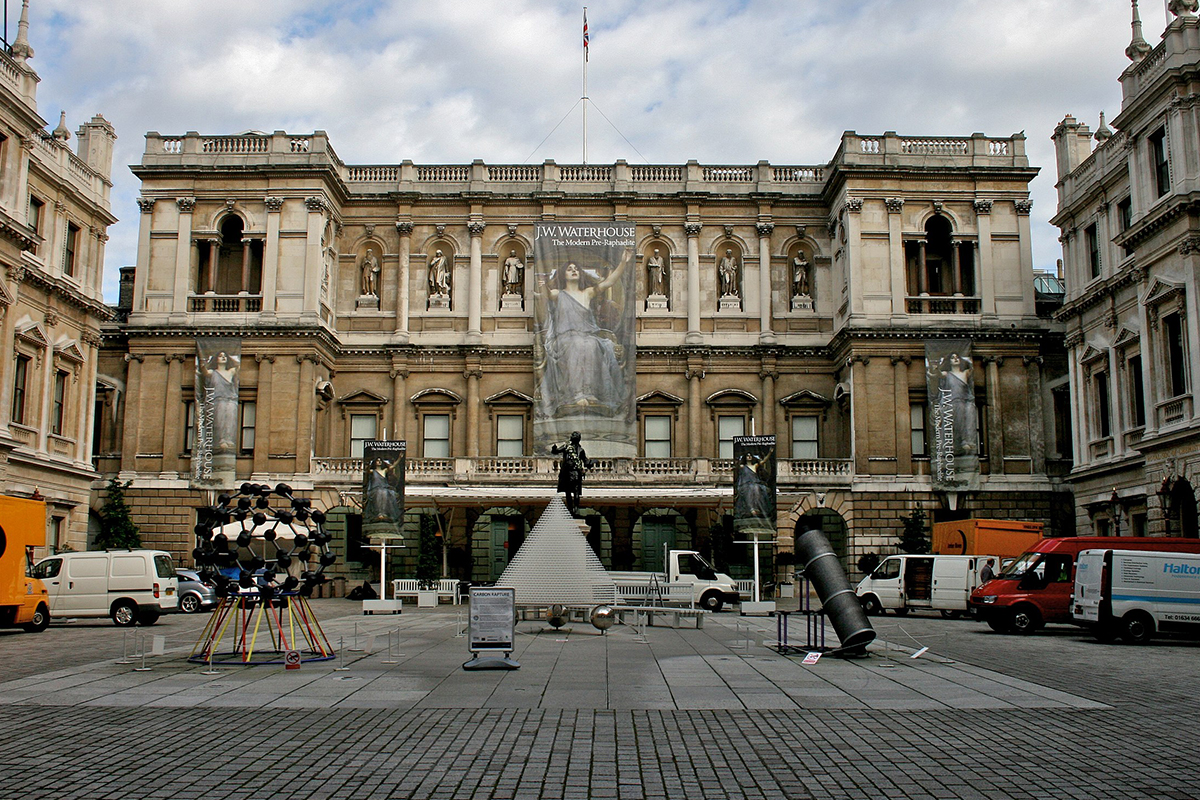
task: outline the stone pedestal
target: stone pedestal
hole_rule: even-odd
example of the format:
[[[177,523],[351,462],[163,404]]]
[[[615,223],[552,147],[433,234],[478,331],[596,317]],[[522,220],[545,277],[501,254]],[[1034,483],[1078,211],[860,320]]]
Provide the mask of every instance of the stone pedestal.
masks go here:
[[[501,311],[522,311],[524,307],[524,299],[521,294],[507,293],[501,296]]]
[[[803,312],[810,312],[814,311],[814,304],[812,298],[806,294],[792,297],[791,306],[792,311]]]
[[[360,295],[356,300],[355,309],[367,309],[378,310],[379,306],[379,298],[374,295]]]
[[[443,295],[434,295],[429,297],[429,310],[450,310],[450,300],[449,296]]]
[[[733,295],[728,295],[720,298],[718,308],[719,312],[741,312],[741,299]]]
[[[665,295],[658,294],[648,295],[646,302],[646,311],[668,311],[668,301]]]

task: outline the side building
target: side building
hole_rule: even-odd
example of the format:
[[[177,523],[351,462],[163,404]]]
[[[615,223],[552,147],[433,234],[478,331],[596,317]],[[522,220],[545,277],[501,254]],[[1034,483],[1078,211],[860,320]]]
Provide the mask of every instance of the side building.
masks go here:
[[[376,438],[408,441],[407,508],[444,534],[446,571],[477,582],[496,579],[554,492],[557,460],[535,445],[540,350],[535,335],[536,275],[553,266],[535,262],[535,225],[608,221],[633,232],[631,315],[636,361],[636,452],[609,455],[583,442],[600,459],[585,480],[582,507],[602,561],[613,568],[657,568],[665,545],[700,548],[736,572],[750,560],[732,529],[733,438],[754,433],[777,436],[778,548],[788,552],[797,529],[821,525],[851,568],[863,554],[893,552],[905,517],[920,509],[929,520],[977,516],[1038,520],[1055,533],[1072,533],[1071,497],[1063,491],[1065,427],[1055,416],[1055,391],[1067,383],[1059,326],[1038,312],[1030,237],[1029,167],[1022,136],[914,137],[846,133],[833,159],[821,165],[484,164],[343,164],[321,132],[232,136],[148,133],[142,162],[132,168],[142,182],[140,242],[122,322],[106,326],[101,384],[126,387],[114,415],[102,418],[98,460],[102,473],[133,482],[127,494],[147,543],[189,557],[196,510],[216,493],[192,488],[189,472],[196,439],[196,340],[219,336],[240,350],[235,458],[236,481],[288,482],[336,509],[332,519],[352,578],[377,558],[362,548],[363,443]],[[941,491],[930,474],[933,445],[926,354],[955,350],[962,387],[956,400],[974,473],[961,489]],[[413,556],[405,554],[394,569],[405,575]]]
[[[1097,132],[1068,115],[1056,129],[1059,207],[1053,222],[1061,229],[1067,288],[1065,303],[1056,315],[1065,325],[1073,403],[1075,465],[1070,479],[1075,488],[1079,531],[1103,535],[1198,535],[1196,488],[1200,480],[1200,407],[1195,398],[1195,382],[1200,373],[1200,62],[1200,19],[1182,8],[1153,48],[1143,39],[1136,1],[1133,5],[1133,39],[1126,52],[1132,62],[1120,77],[1123,107],[1109,129],[1102,116]]]
[[[97,475],[91,462],[101,325],[113,316],[102,297],[102,271],[107,228],[116,221],[110,210],[111,171],[115,131],[99,114],[77,128],[75,152],[71,150],[64,114],[52,132],[37,111],[36,91],[40,78],[29,63],[34,53],[28,41],[28,2],[23,4],[16,40],[0,52],[0,363],[0,491],[13,496],[43,499],[47,502],[47,548],[82,548],[88,536],[92,485]]]

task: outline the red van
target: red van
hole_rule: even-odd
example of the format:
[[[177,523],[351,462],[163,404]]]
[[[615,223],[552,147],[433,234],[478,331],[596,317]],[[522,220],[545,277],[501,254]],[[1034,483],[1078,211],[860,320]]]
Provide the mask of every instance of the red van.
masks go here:
[[[1001,633],[1030,634],[1048,623],[1073,623],[1070,605],[1074,586],[1076,557],[1082,550],[1115,547],[1125,550],[1141,550],[1192,553],[1200,553],[1200,539],[1156,537],[1067,537],[1043,539],[1006,568],[999,576],[975,589],[970,598],[971,609],[994,630]]]

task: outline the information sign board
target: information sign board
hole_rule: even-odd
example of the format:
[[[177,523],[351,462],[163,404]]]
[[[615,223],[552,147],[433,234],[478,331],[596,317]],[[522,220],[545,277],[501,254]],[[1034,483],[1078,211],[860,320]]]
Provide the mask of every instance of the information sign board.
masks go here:
[[[472,653],[483,651],[500,651],[509,652],[513,650],[515,619],[515,590],[511,588],[470,588],[470,601],[469,649]]]

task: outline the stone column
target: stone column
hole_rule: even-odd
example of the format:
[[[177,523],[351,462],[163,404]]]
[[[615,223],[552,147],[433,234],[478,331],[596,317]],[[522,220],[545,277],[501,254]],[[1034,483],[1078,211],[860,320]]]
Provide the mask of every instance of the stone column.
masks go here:
[[[179,457],[184,448],[183,435],[185,422],[182,398],[182,365],[186,357],[181,354],[171,354],[164,357],[167,367],[164,416],[163,423],[163,454],[162,469],[163,477],[177,477]],[[195,407],[199,414],[199,403]]]
[[[997,312],[995,298],[995,275],[993,269],[990,218],[993,202],[989,200],[975,200],[974,205],[976,215],[978,234],[978,273],[980,277],[981,314],[994,316]]]
[[[241,241],[243,248],[242,254],[241,277],[240,287],[242,292],[247,293],[249,292],[251,250],[252,238],[243,238]]]
[[[959,250],[959,243],[952,241],[951,250],[950,279],[951,278],[950,294],[962,294],[964,283],[962,279],[961,270],[961,260]]]
[[[206,240],[209,253],[205,286],[205,291],[215,293],[217,286],[217,273],[220,251],[220,238],[210,238]]]
[[[271,470],[269,457],[271,448],[272,426],[275,416],[273,412],[273,375],[276,356],[256,354],[255,359],[258,363],[257,408],[254,455],[252,471],[264,480]]]
[[[468,328],[467,335],[468,341],[477,342],[481,341],[482,273],[482,265],[481,238],[486,225],[480,220],[473,220],[467,225],[470,233],[470,257],[467,304],[468,310]]]
[[[279,236],[281,224],[281,210],[284,201],[281,197],[265,197],[266,219],[266,235],[264,243],[264,249],[262,273],[262,291],[263,297],[261,318],[273,318],[276,313],[276,298],[279,257]]]
[[[1154,377],[1159,371],[1152,340],[1150,315],[1144,303],[1139,302],[1137,306],[1140,326],[1139,339],[1139,350],[1142,360],[1143,389],[1146,406],[1146,422],[1142,436],[1143,441],[1158,432],[1158,391]],[[1085,401],[1075,399],[1074,403],[1081,416]],[[1076,393],[1077,387],[1073,384],[1071,390],[1073,399],[1082,397]],[[1156,315],[1153,323],[1156,330],[1158,325]],[[1075,364],[1075,357],[1073,352],[1071,364]],[[1079,456],[1077,452],[1075,462],[1079,464]],[[1139,285],[1139,295],[1143,288]]]
[[[912,360],[910,356],[899,356],[895,355],[890,358],[893,369],[894,391],[896,455],[897,461],[897,474],[913,475],[911,436],[911,411],[908,380],[908,370]]]
[[[172,315],[184,315],[188,312],[187,299],[189,291],[192,239],[192,215],[196,202],[194,198],[186,197],[175,200],[179,210],[177,230],[176,258],[173,291]],[[150,265],[148,261],[141,264],[143,272],[148,272]],[[142,280],[147,279],[143,275]]]
[[[463,374],[467,384],[467,435],[466,439],[467,449],[466,455],[470,458],[478,458],[480,454],[480,439],[479,435],[480,421],[480,404],[479,382],[482,375],[482,371],[479,365],[469,363]]]
[[[769,365],[765,364],[759,374],[761,380],[762,404],[760,415],[761,423],[761,434],[766,435],[774,434],[776,430],[775,410],[776,406],[775,399],[775,380],[777,375],[773,363]]]
[[[702,457],[701,445],[702,429],[702,414],[701,383],[704,377],[704,369],[698,366],[694,367],[690,366],[684,374],[689,382],[688,410],[689,432],[688,457],[693,459]]]
[[[702,341],[700,330],[700,279],[698,237],[702,227],[699,222],[687,222],[684,227],[687,238],[687,332],[685,341],[691,345]]]
[[[1131,412],[1132,408],[1126,409],[1125,404],[1118,402],[1121,395],[1120,387],[1122,382],[1119,376],[1124,374],[1124,360],[1118,361],[1117,348],[1109,347],[1107,356],[1109,381],[1110,435],[1113,441],[1112,452],[1114,456],[1120,456],[1127,450],[1123,433],[1126,427],[1124,417]]]
[[[134,285],[131,314],[145,310],[145,296],[147,277],[151,267],[150,244],[153,221],[153,211],[155,200],[139,197],[136,202],[140,211],[139,230],[136,257],[137,268],[134,274]]]
[[[77,439],[77,462],[90,467],[95,421],[95,391],[98,366],[99,348],[101,344],[100,337],[90,332],[84,332],[82,339],[87,348],[87,372],[85,378],[86,382],[81,391],[85,408],[81,418],[82,429]]]
[[[407,367],[401,363],[394,361],[390,375],[392,379],[392,417],[390,438],[394,440],[403,440],[407,441],[406,418],[405,410],[407,405],[406,388],[406,379],[409,373]]]
[[[44,453],[48,451],[48,442],[52,424],[51,415],[52,410],[54,377],[56,371],[53,344],[48,344],[42,352],[41,367],[42,365],[41,377],[40,408],[38,432],[38,450]],[[56,339],[53,329],[57,323],[57,316],[52,310],[45,314],[45,326],[47,335],[51,343]]]
[[[312,451],[312,427],[315,408],[314,397],[314,372],[317,356],[313,354],[296,355],[299,366],[299,377],[295,444],[296,460],[295,473],[305,473],[309,471]]]
[[[1030,416],[1029,431],[1033,474],[1038,475],[1045,474],[1046,466],[1045,417],[1042,390],[1042,381],[1041,366],[1044,359],[1040,356],[1024,356],[1027,373],[1027,382],[1029,389]]]
[[[1193,397],[1192,410],[1192,420],[1200,419],[1200,403],[1194,387],[1200,372],[1200,314],[1195,313],[1196,303],[1182,303],[1180,310],[1185,355],[1187,360],[1187,380]],[[1196,298],[1200,292],[1200,284],[1195,276],[1200,268],[1200,235],[1192,231],[1178,247],[1183,269],[1186,298]]]
[[[859,269],[861,250],[860,234],[861,230],[861,213],[864,201],[860,198],[846,198],[846,213],[844,218],[846,241],[846,267],[850,282],[850,314],[862,314],[864,310],[864,302],[863,291],[865,282]]]
[[[852,416],[851,449],[856,473],[860,475],[868,474],[870,466],[869,457],[869,411],[867,393],[866,367],[870,359],[865,356],[852,356],[848,359],[851,369],[851,394]]]
[[[136,457],[139,447],[141,389],[140,382],[143,356],[126,352],[125,359],[128,365],[126,379],[126,391],[123,421],[123,433],[121,451],[121,472],[131,477],[136,474],[137,468]]]
[[[927,258],[927,241],[923,239],[918,242],[918,282],[917,289],[919,295],[923,296],[927,295],[929,290],[928,283]]]
[[[903,198],[888,198],[885,202],[888,213],[889,257],[890,277],[892,289],[892,316],[900,316],[906,313],[907,282],[904,246],[902,231],[902,211],[905,202]]]
[[[410,279],[411,235],[414,227],[412,221],[398,221],[395,226],[400,237],[399,250],[399,274],[397,283],[396,318],[395,334],[397,338],[407,342],[409,329],[409,291]]]
[[[774,224],[769,222],[759,222],[756,227],[759,238],[759,286],[760,318],[760,342],[766,344],[774,343],[776,338],[772,328],[772,296],[770,238],[774,228]],[[764,428],[768,424],[764,416]]]
[[[304,268],[303,314],[319,316],[319,302],[324,263],[322,252],[322,238],[326,205],[324,197],[320,196],[305,197],[305,203],[308,210],[307,221],[307,235]],[[298,451],[297,458],[302,457]],[[309,386],[311,395],[311,380]]]
[[[988,423],[988,453],[992,475],[999,475],[1004,473],[1003,416],[1003,410],[1000,403],[1000,382],[999,369],[1003,362],[1004,358],[988,356],[981,359],[985,362],[987,384],[986,388]]]
[[[5,356],[5,363],[15,366],[15,307],[0,305],[0,321],[2,321],[2,335],[0,335],[0,352]],[[12,376],[6,374],[0,381],[0,434],[8,433],[12,409],[14,385]],[[5,272],[9,281],[9,292],[15,304],[20,295],[21,283],[25,274],[25,268],[20,266],[9,266]]]
[[[1015,205],[1017,219],[1021,272],[1021,276],[1030,276],[1034,270],[1030,217],[1033,204],[1032,200],[1016,200]],[[1022,284],[1024,314],[1032,317],[1035,313],[1035,292],[1032,280],[1022,280]]]

